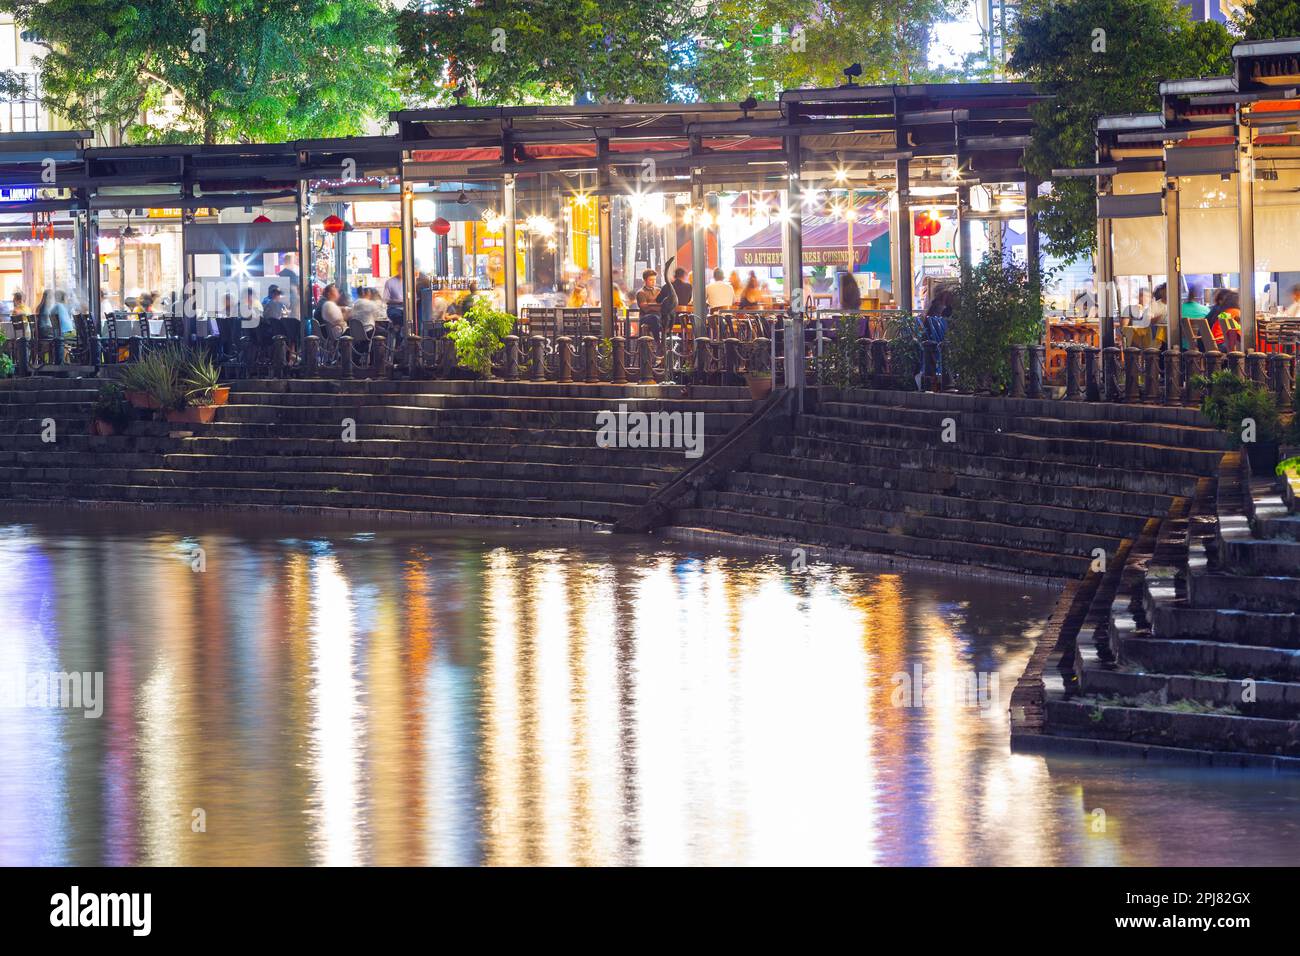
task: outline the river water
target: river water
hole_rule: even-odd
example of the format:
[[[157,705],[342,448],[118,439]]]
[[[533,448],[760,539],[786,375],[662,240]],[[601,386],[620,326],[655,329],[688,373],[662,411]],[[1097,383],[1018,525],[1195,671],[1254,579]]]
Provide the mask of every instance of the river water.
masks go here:
[[[1300,778],[1257,771],[1213,771],[1010,753],[1006,703],[1055,598],[1048,590],[986,582],[813,565],[796,573],[770,560],[615,536],[555,537],[529,530],[437,530],[321,524],[319,519],[37,510],[0,512],[0,864],[1265,864],[1300,860]]]

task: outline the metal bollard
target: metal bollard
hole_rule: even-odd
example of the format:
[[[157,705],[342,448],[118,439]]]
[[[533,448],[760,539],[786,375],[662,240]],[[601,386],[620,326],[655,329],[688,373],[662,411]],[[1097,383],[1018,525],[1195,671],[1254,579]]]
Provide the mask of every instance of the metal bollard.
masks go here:
[[[1081,399],[1083,392],[1081,385],[1083,370],[1083,356],[1080,349],[1076,347],[1069,347],[1066,351],[1066,400],[1077,401]]]
[[[562,384],[573,383],[573,345],[571,336],[562,336],[556,337],[557,369],[557,381]]]
[[[1164,365],[1163,370],[1163,400],[1166,405],[1177,405],[1181,403],[1182,387],[1181,353],[1174,348],[1163,352]]]
[[[353,341],[350,335],[345,334],[339,338],[338,343],[340,362],[340,371],[343,377],[351,378],[354,374],[354,364]]]
[[[627,384],[626,360],[625,356],[626,340],[621,337],[614,337],[611,341],[611,383],[618,385]]]
[[[1096,402],[1100,400],[1101,392],[1098,382],[1100,349],[1094,346],[1085,346],[1084,350],[1085,400],[1089,402]]]
[[[1119,347],[1111,346],[1103,349],[1103,366],[1102,393],[1105,401],[1112,402],[1120,401],[1119,381],[1119,373],[1122,351]]]
[[[519,366],[520,362],[519,347],[519,335],[511,334],[505,337],[503,341],[505,356],[505,362],[504,377],[506,381],[514,382],[519,380]]]
[[[1182,354],[1182,361],[1186,368],[1184,396],[1184,403],[1188,405],[1199,406],[1201,399],[1201,391],[1195,380],[1203,373],[1204,365],[1204,356],[1198,351],[1190,351]]]
[[[1160,353],[1158,349],[1150,348],[1142,350],[1143,364],[1143,402],[1150,404],[1156,404],[1160,399],[1161,392],[1159,387]]]
[[[582,340],[585,382],[589,384],[594,384],[600,382],[598,355],[598,338],[593,335],[586,335]]]
[[[1249,380],[1258,386],[1267,387],[1268,381],[1266,367],[1266,353],[1260,352],[1252,352],[1246,355],[1246,367]]]
[[[1141,349],[1131,346],[1124,349],[1125,388],[1124,401],[1136,404],[1140,396],[1139,388],[1140,382],[1140,367]]]
[[[1013,398],[1024,398],[1026,394],[1026,374],[1025,361],[1027,350],[1025,346],[1019,345],[1012,345],[1010,349],[1010,373],[1009,396]]]
[[[310,335],[304,340],[303,359],[304,374],[309,378],[315,378],[319,376],[320,356],[320,338],[314,335]]]
[[[546,377],[546,338],[540,334],[533,334],[530,339],[532,353],[531,378],[532,382],[544,382]]]

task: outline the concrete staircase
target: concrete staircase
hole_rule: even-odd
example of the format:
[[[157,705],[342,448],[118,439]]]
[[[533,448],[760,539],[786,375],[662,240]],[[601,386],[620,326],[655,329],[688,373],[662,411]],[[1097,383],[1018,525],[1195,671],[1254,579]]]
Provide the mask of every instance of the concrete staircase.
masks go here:
[[[1213,473],[1223,453],[1223,436],[1202,422],[1196,409],[999,399],[957,395],[877,391],[827,392],[812,413],[797,417],[789,434],[778,437],[715,490],[704,491],[674,515],[674,536],[691,537],[691,529],[738,538],[776,539],[846,552],[876,552],[911,561],[977,565],[1017,574],[1075,579],[1087,571],[1099,551],[1113,558],[1122,542],[1137,535],[1150,517],[1165,515],[1178,497],[1192,495],[1201,476]]]
[[[631,411],[703,413],[705,448],[745,420],[754,407],[746,389],[453,382],[252,381],[235,383],[230,400],[211,425],[133,424],[127,436],[91,437],[88,428],[97,382],[29,380],[0,387],[0,495],[6,498],[164,503],[208,507],[282,507],[368,513],[405,513],[450,521],[540,519],[555,523],[610,523],[642,503],[689,462],[681,449],[596,446],[597,413],[625,406]],[[57,423],[57,441],[42,442],[40,425],[49,417]]]
[[[1297,503],[1298,483],[1269,476],[1251,478],[1246,457],[1235,451],[1224,456],[1217,477],[1202,481],[1195,496],[1168,516],[1155,537],[1130,554],[1108,608],[1101,600],[1091,616],[1097,626],[1080,630],[1074,655],[1064,661],[1062,679],[1046,703],[1046,733],[1062,737],[1103,741],[1156,756],[1196,750],[1203,762],[1238,765],[1256,763],[1300,769],[1300,515]]]

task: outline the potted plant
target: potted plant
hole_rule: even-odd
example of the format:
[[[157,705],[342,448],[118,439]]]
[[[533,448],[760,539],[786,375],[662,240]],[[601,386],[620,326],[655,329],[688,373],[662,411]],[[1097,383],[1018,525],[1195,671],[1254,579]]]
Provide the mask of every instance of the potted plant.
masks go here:
[[[99,389],[93,409],[91,428],[92,434],[103,436],[121,435],[129,424],[131,416],[131,406],[125,397],[125,391],[119,383],[110,381],[102,384]]]
[[[769,396],[773,387],[773,378],[770,370],[752,370],[745,373],[745,378],[752,398],[758,402]]]
[[[510,313],[497,309],[488,297],[479,295],[468,301],[462,315],[446,322],[447,337],[452,341],[455,348],[458,367],[463,370],[464,377],[488,379],[492,377],[492,356],[502,348],[504,338],[512,332],[516,319]]]
[[[197,353],[187,357],[182,373],[182,383],[185,388],[186,401],[188,405],[220,407],[228,401],[230,388],[220,384],[220,371],[206,354]]]
[[[1272,474],[1277,463],[1279,445],[1284,433],[1281,417],[1268,389],[1253,383],[1225,369],[1208,376],[1197,376],[1193,382],[1205,391],[1200,410],[1209,421],[1227,434],[1232,448],[1245,447],[1254,475]]]

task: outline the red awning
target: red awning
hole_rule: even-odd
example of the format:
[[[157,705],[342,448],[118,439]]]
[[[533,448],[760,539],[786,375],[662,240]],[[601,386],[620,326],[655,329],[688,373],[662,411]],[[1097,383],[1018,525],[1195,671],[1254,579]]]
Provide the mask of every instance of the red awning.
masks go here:
[[[841,220],[824,217],[805,217],[803,221],[803,263],[807,266],[847,266],[849,262],[849,224]],[[737,266],[782,266],[782,223],[773,223],[734,246]],[[888,232],[888,222],[857,222],[852,226],[853,262],[856,267],[865,264],[870,254],[870,243]]]

